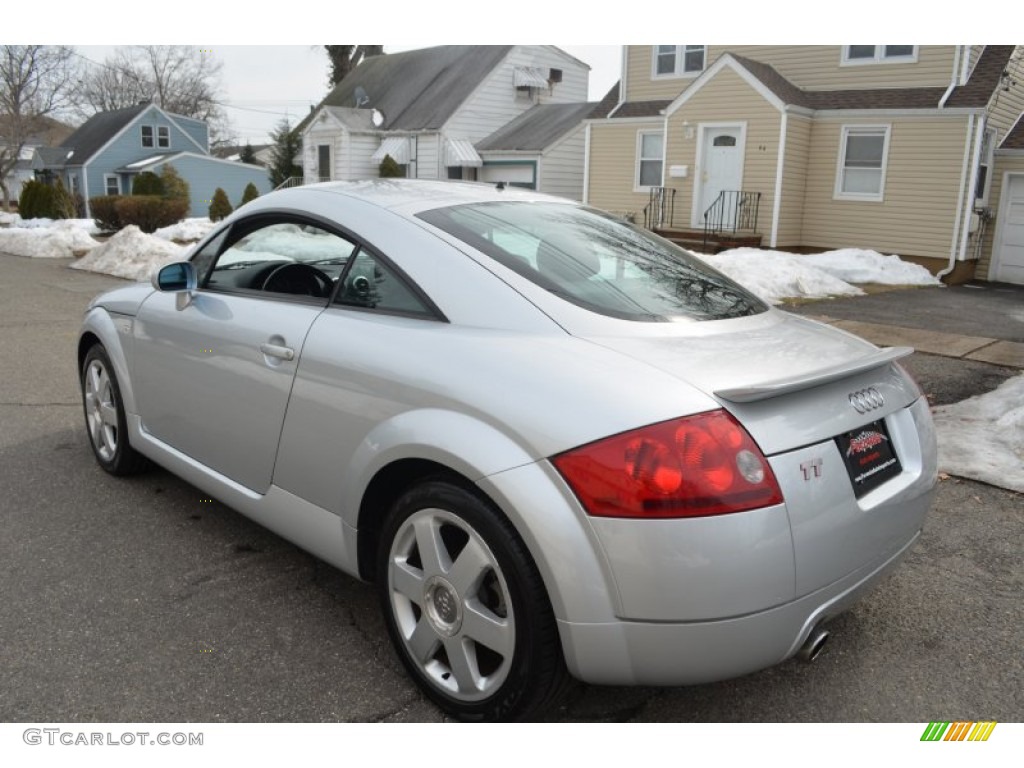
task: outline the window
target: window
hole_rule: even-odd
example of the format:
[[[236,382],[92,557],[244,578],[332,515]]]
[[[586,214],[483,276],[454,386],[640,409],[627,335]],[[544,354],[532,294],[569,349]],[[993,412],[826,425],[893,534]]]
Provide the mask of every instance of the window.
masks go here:
[[[636,188],[645,188],[657,186],[661,186],[662,182],[663,152],[663,132],[648,132],[640,131],[638,135]]]
[[[143,148],[154,148],[154,133],[153,126],[147,125],[143,125],[141,128],[141,140]]]
[[[882,201],[883,196],[890,126],[843,126],[841,136],[835,198]]]
[[[109,196],[117,195],[121,195],[120,180],[118,176],[113,174],[104,174],[104,180],[105,194]]]
[[[705,68],[706,50],[706,45],[682,45],[676,46],[670,45],[668,46],[655,46],[653,73],[654,77],[692,76],[700,73]]]
[[[975,200],[978,205],[986,205],[988,201],[991,183],[991,175],[990,170],[992,166],[993,154],[996,141],[996,133],[994,129],[987,129],[984,134],[979,159],[979,163],[975,193]]]
[[[917,61],[917,46],[911,45],[853,45],[843,47],[842,64],[851,64],[892,63],[909,62]]]
[[[390,268],[366,250],[360,250],[355,256],[350,267],[342,277],[342,283],[334,298],[335,304],[364,309],[370,309],[391,313],[407,315],[432,316],[436,315],[418,295]]]
[[[438,208],[416,214],[419,218],[475,248],[527,280],[563,300],[599,314],[628,320],[649,322],[714,320],[758,314],[768,308],[757,298],[692,255],[643,230],[595,210],[558,203],[503,201]]]
[[[169,128],[166,126],[157,126],[157,146],[160,148],[169,148],[170,144],[169,133]]]

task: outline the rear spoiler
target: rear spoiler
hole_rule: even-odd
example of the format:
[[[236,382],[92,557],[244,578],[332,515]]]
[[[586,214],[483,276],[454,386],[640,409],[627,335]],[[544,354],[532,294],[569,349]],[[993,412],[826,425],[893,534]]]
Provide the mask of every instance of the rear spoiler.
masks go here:
[[[908,356],[915,351],[911,347],[892,347],[879,350],[865,357],[820,369],[816,371],[778,379],[751,386],[723,389],[713,392],[717,397],[731,402],[744,403],[768,399],[817,386],[885,365]]]

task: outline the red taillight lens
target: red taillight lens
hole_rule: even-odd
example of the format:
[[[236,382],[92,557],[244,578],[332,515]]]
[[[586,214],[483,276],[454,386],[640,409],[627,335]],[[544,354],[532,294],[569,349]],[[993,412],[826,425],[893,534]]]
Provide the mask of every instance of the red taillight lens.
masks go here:
[[[671,518],[725,514],[781,503],[782,495],[769,465],[752,439],[733,417],[723,409],[652,425],[586,445],[556,456],[552,460],[590,515],[609,517]]]

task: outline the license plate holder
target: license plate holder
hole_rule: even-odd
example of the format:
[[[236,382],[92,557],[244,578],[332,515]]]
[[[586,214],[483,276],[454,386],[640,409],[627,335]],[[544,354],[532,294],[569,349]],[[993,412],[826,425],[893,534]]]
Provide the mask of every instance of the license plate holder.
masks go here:
[[[836,437],[836,441],[852,484],[855,495],[858,499],[902,472],[902,467],[885,424],[884,420],[878,420]]]

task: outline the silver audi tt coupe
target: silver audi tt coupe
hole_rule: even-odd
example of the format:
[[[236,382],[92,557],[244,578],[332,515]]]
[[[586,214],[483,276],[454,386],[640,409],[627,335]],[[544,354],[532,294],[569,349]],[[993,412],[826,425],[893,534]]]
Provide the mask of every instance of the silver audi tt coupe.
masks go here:
[[[308,186],[269,194],[244,206],[196,246],[189,261],[164,266],[151,280],[96,297],[85,316],[77,354],[88,434],[100,467],[116,475],[135,471],[151,460],[338,568],[376,585],[388,631],[409,674],[443,710],[467,720],[536,718],[556,699],[569,675],[596,684],[682,685],[726,679],[819,651],[828,633],[822,626],[890,571],[918,538],[936,483],[936,444],[926,398],[897,362],[910,349],[881,349],[852,336],[772,308],[689,253],[637,227],[566,200],[508,188],[449,182],[378,180]]]

